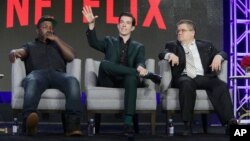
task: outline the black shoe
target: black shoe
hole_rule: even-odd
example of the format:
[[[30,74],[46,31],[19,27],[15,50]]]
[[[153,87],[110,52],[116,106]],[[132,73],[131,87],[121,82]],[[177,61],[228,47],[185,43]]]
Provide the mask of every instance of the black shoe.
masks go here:
[[[184,130],[182,134],[184,136],[191,136],[192,132],[192,127],[191,122],[184,122]]]
[[[154,83],[159,85],[161,82],[162,77],[161,76],[154,73],[148,72],[148,74],[144,76],[144,78],[149,79],[154,82]]]
[[[134,131],[133,126],[125,125],[124,127],[123,134],[128,137],[132,137],[134,135]]]
[[[229,120],[228,123],[230,125],[238,125],[238,123],[236,119],[233,118]]]
[[[225,126],[225,135],[229,135],[229,125],[227,123]]]
[[[225,126],[225,134],[228,135],[229,135],[230,130],[230,126],[233,125],[238,125],[238,123],[236,119],[233,118],[229,120]]]

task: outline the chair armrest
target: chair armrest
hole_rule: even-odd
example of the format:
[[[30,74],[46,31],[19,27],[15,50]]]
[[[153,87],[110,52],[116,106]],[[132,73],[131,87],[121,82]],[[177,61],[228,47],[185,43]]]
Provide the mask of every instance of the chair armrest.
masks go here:
[[[85,75],[84,79],[85,79],[84,85],[85,83],[85,88],[93,86],[92,87],[98,86],[97,85],[97,77],[96,72],[98,72],[99,66],[97,69],[96,65],[97,61],[95,61],[91,58],[87,58],[85,62]]]
[[[150,72],[154,73],[155,71],[155,60],[151,58],[150,59],[146,59],[145,65],[146,63],[146,69]],[[149,79],[145,79],[145,83],[147,87],[151,89],[155,89],[155,84],[150,80]]]
[[[12,83],[11,81],[12,85],[12,91],[13,91],[15,87],[21,87],[22,81],[26,76],[26,72],[25,68],[24,63],[20,58],[17,58],[13,64],[12,62],[12,71],[11,73],[12,77],[11,79]]]
[[[73,59],[72,61],[67,63],[66,68],[66,70],[67,74],[68,74],[75,77],[79,82],[80,84],[81,82],[81,59]]]
[[[4,77],[4,74],[0,74],[0,79]]]
[[[172,79],[171,68],[169,62],[166,60],[162,60],[158,62],[158,63],[160,74],[162,77],[161,83],[160,86],[160,92],[164,93],[170,86],[170,84]]]
[[[228,79],[227,73],[228,67],[227,69],[228,63],[227,59],[226,61],[225,59],[222,63],[221,70],[218,74],[219,79],[220,79],[225,82],[227,83],[227,77]]]

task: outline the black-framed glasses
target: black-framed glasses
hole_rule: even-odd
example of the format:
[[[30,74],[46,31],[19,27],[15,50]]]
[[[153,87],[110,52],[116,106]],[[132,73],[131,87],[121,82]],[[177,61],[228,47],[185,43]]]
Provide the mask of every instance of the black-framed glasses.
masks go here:
[[[178,29],[180,30],[176,30],[176,34],[179,34],[177,33],[182,32],[183,33],[188,31],[192,31],[193,30],[183,29]]]

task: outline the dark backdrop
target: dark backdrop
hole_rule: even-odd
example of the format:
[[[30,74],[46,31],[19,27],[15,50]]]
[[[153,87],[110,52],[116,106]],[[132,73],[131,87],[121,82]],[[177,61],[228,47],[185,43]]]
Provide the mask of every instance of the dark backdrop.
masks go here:
[[[106,35],[112,35],[117,36],[117,29],[115,24],[106,24],[107,11],[113,11],[113,16],[117,16],[123,11],[130,11],[130,1],[137,2],[137,9],[138,25],[132,36],[134,38],[144,44],[146,48],[146,58],[154,58],[156,61],[156,71],[158,72],[157,66],[158,58],[158,53],[163,50],[166,41],[173,40],[175,39],[175,25],[177,21],[184,18],[193,20],[197,26],[197,38],[202,39],[211,40],[217,48],[223,49],[223,0],[160,0],[158,7],[152,6],[159,0],[94,0],[100,3],[99,8],[94,8],[93,12],[99,16],[96,27],[99,38],[102,38]],[[0,58],[1,62],[0,67],[0,72],[5,75],[4,79],[0,80],[0,91],[11,91],[11,65],[8,60],[8,54],[11,49],[18,48],[28,41],[32,41],[36,36],[34,20],[35,14],[35,4],[36,0],[0,0]],[[102,59],[103,55],[97,51],[89,47],[86,39],[85,32],[88,27],[86,23],[83,23],[81,11],[85,0],[72,0],[72,22],[68,23],[64,23],[65,9],[65,0],[51,0],[51,7],[42,9],[42,15],[48,14],[53,15],[58,22],[58,24],[55,29],[56,34],[72,46],[74,47],[77,52],[77,56],[82,59],[82,85],[83,85],[84,67],[84,63],[86,58]],[[14,10],[14,26],[10,28],[7,27],[7,15],[7,3],[13,1],[18,1],[16,2],[28,1],[29,5],[28,25],[21,26],[16,12]],[[159,8],[166,29],[160,28],[154,17],[149,27],[144,26],[143,23],[148,13],[152,13],[151,8]],[[107,8],[110,2],[114,2],[114,8],[108,9]],[[87,0],[93,2],[93,0]],[[84,87],[82,86],[83,90],[84,92]]]

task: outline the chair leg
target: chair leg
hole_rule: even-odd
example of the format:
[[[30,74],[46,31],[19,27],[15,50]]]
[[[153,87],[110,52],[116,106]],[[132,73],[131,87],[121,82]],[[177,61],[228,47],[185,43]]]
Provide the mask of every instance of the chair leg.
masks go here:
[[[207,130],[208,126],[206,125],[208,125],[207,118],[207,114],[201,114],[202,121],[203,131],[206,135],[207,134]]]
[[[154,135],[155,135],[156,125],[156,113],[154,110],[151,114],[151,134]]]
[[[168,127],[167,129],[168,125],[168,120],[170,116],[167,111],[166,115],[165,126],[165,133],[169,132],[168,131]]]
[[[18,111],[14,110],[13,111],[13,119],[16,118],[18,118]]]
[[[94,117],[95,121],[95,126],[96,134],[98,134],[100,130],[101,114],[99,113],[94,115],[96,116]]]
[[[138,134],[139,132],[139,127],[138,114],[135,114],[133,117],[133,124],[135,133]]]

